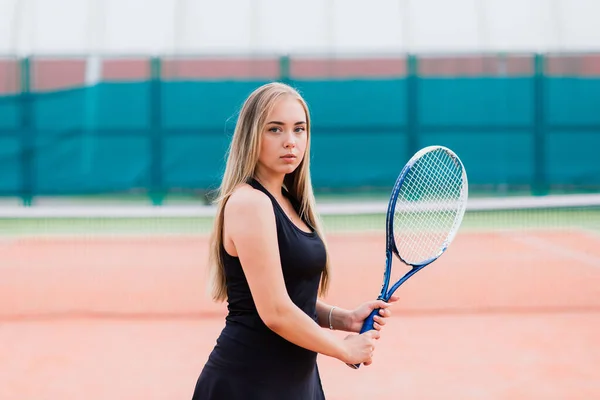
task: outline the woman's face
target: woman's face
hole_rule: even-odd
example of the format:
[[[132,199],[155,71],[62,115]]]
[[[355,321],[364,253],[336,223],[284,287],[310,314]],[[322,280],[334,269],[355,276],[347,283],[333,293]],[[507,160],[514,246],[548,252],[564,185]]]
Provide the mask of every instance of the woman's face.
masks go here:
[[[304,157],[308,139],[306,114],[302,105],[298,100],[290,96],[285,96],[280,99],[267,117],[265,126],[261,135],[261,144],[258,167],[262,174],[273,175],[282,175],[291,173],[298,167]]]

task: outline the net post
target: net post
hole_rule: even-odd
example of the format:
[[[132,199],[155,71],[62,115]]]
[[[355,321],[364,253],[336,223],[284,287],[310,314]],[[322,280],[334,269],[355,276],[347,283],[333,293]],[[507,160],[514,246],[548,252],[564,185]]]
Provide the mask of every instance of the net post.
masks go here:
[[[21,163],[21,199],[23,206],[31,206],[33,202],[35,176],[35,169],[33,164],[35,159],[35,148],[34,143],[35,135],[33,119],[31,84],[31,60],[28,55],[21,59],[19,64],[20,74],[20,89],[19,93],[20,111],[21,145],[20,161]]]
[[[545,92],[545,56],[537,52],[534,57],[534,124],[533,133],[534,155],[534,176],[533,195],[543,195],[547,194],[548,190],[546,183],[545,168],[545,117],[544,112],[545,104],[544,100]]]
[[[150,61],[150,73],[151,71],[150,84],[150,154],[151,158],[150,163],[150,181],[149,194],[151,202],[155,206],[162,206],[165,196],[162,177],[163,152],[162,112],[161,107],[162,97],[161,84],[162,86],[161,77],[162,64],[159,56],[155,56]]]
[[[406,66],[407,73],[406,82],[406,97],[407,101],[406,116],[407,152],[407,159],[410,159],[418,150],[419,146],[418,109],[418,94],[419,90],[418,85],[418,59],[416,55],[412,54],[408,54],[406,61],[407,65]]]

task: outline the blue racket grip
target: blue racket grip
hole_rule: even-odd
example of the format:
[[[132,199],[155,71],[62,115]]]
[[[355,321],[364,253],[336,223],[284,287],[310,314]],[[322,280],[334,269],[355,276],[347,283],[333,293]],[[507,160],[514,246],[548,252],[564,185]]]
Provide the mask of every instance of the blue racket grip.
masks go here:
[[[360,334],[364,334],[363,333],[373,329],[374,327],[374,317],[379,314],[380,308],[376,308],[378,309],[373,310],[363,323],[363,325],[360,331]],[[358,369],[360,366],[360,364],[348,364],[351,368]]]
[[[360,335],[361,334],[368,331],[373,329],[374,325],[374,317],[379,314],[380,308],[376,308],[378,309],[373,310],[365,320],[362,327],[360,331]]]

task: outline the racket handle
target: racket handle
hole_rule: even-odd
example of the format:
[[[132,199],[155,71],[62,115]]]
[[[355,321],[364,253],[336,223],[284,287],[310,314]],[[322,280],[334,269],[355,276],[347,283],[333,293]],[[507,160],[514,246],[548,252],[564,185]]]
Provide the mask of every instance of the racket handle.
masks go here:
[[[380,308],[376,308],[378,309],[373,310],[370,315],[366,318],[360,331],[360,334],[362,334],[373,329],[374,329],[374,317],[379,314]],[[349,366],[354,369],[359,369],[359,368],[361,364],[346,364]]]
[[[373,310],[365,320],[362,327],[360,331],[360,335],[361,334],[370,330],[374,329],[374,317],[380,313],[378,312],[382,309],[378,308]]]

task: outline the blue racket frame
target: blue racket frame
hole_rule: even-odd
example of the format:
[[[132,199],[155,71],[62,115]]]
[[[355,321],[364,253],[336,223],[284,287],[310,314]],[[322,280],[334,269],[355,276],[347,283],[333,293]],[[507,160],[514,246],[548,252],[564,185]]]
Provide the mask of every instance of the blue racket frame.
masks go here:
[[[386,263],[382,288],[377,300],[388,301],[396,290],[405,282],[416,273],[439,258],[447,250],[447,244],[445,244],[439,253],[435,256],[419,264],[411,264],[404,260],[400,255],[395,242],[393,226],[394,222],[394,212],[398,196],[403,183],[410,170],[419,157],[413,157],[403,168],[396,181],[391,193],[386,215]],[[406,265],[413,268],[389,288],[393,261],[393,254]],[[374,325],[374,317],[379,314],[380,309],[374,309],[371,313],[365,320],[360,331],[361,334],[373,329]],[[349,365],[357,370],[361,364]]]

